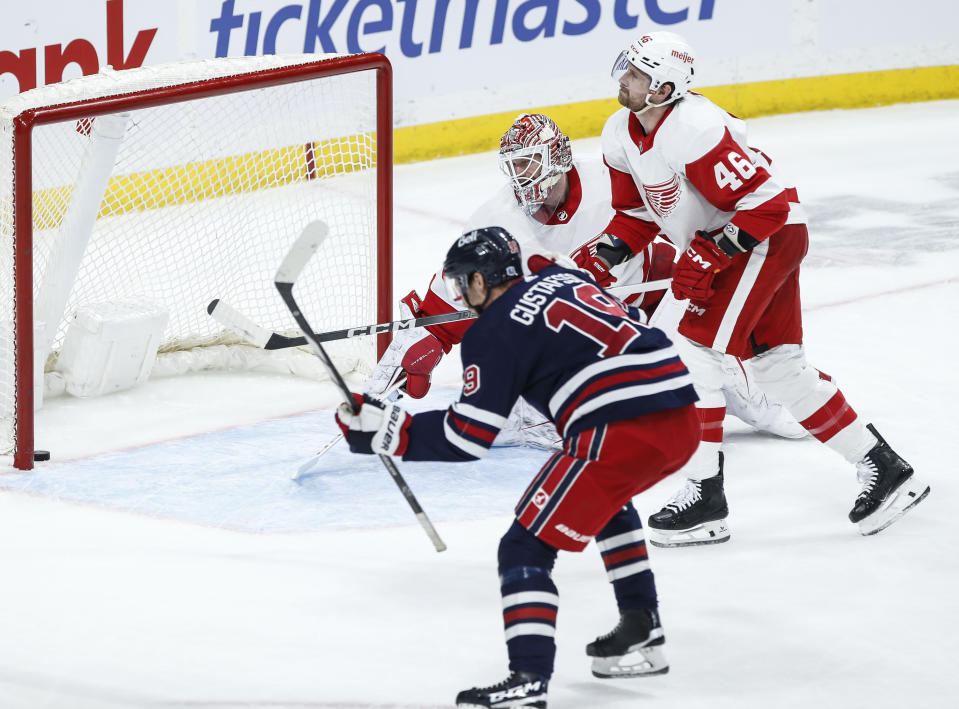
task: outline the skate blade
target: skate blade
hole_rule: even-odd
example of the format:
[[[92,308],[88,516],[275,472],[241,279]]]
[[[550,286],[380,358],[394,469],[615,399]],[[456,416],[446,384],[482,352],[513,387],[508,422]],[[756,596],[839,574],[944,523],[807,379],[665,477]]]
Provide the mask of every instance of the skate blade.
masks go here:
[[[662,675],[668,673],[669,667],[661,645],[639,648],[624,655],[605,658],[593,658],[591,669],[592,673],[595,677],[604,679],[633,678]]]
[[[731,536],[725,519],[704,523],[685,530],[662,530],[647,526],[647,541],[654,546],[662,548],[681,547],[723,543],[729,540]]]
[[[535,700],[516,700],[515,702],[499,703],[493,704],[498,709],[546,709],[547,705],[544,699],[540,698]],[[456,703],[457,709],[489,709],[488,705],[472,703]]]
[[[860,533],[864,536],[874,535],[890,526],[901,518],[904,514],[922,501],[929,493],[932,488],[916,480],[915,476],[911,476],[886,500],[882,507],[858,523]]]

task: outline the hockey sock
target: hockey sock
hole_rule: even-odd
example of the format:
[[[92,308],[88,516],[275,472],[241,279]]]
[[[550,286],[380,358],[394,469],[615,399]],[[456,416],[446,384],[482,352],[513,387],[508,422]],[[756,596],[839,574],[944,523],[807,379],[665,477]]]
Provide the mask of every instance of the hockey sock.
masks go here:
[[[725,406],[704,408],[697,405],[697,412],[699,416],[702,428],[701,431],[701,441],[708,443],[717,443],[721,444],[723,440],[723,424],[726,412]]]
[[[596,541],[606,568],[607,575],[613,587],[619,611],[644,608],[655,609],[658,603],[654,577],[649,565],[645,539],[640,518],[631,501],[616,513],[596,536]]]
[[[501,540],[498,552],[505,635],[511,671],[526,671],[548,678],[552,675],[555,654],[555,629],[558,606],[558,591],[550,575],[558,551],[538,539],[515,521]]]

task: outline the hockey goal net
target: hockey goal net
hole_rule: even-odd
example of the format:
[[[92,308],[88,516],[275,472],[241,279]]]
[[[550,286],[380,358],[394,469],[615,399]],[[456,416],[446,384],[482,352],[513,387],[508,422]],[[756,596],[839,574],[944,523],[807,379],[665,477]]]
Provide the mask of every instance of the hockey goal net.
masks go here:
[[[85,307],[118,307],[125,315],[138,310],[163,313],[156,360],[138,365],[157,374],[221,367],[234,368],[251,357],[253,348],[208,317],[207,305],[217,297],[272,331],[300,335],[273,286],[273,276],[287,249],[308,222],[322,218],[330,227],[330,237],[297,282],[297,300],[318,332],[386,321],[391,317],[391,222],[392,96],[390,63],[380,54],[343,56],[309,55],[227,58],[106,72],[36,89],[14,97],[0,108],[0,453],[13,454],[16,468],[33,467],[34,407],[57,386],[58,364],[68,329]],[[341,369],[369,371],[377,359],[377,341],[369,336],[331,343],[328,351]],[[306,351],[257,352],[257,367],[264,357],[315,359]],[[290,369],[319,373],[321,368],[293,364]]]

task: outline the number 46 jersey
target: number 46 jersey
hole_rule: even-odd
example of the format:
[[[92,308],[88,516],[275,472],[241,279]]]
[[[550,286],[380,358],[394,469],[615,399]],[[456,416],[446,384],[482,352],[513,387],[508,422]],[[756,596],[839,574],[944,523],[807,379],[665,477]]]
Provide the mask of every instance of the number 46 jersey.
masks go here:
[[[786,224],[806,223],[796,190],[783,181],[766,155],[749,146],[745,122],[729,114],[703,96],[693,93],[673,104],[650,134],[646,133],[635,114],[624,107],[609,117],[602,132],[602,150],[610,175],[613,207],[616,213],[606,230],[626,242],[637,253],[661,231],[680,251],[684,251],[698,229],[716,234],[730,222],[761,242]]]
[[[557,430],[565,439],[598,425],[688,405],[698,400],[688,372],[665,333],[632,320],[618,302],[603,292],[585,272],[550,265],[518,281],[489,306],[466,333],[461,346],[464,384],[460,399],[446,410],[415,414],[409,430],[409,445],[404,460],[469,460],[483,457],[520,396],[556,425]]]

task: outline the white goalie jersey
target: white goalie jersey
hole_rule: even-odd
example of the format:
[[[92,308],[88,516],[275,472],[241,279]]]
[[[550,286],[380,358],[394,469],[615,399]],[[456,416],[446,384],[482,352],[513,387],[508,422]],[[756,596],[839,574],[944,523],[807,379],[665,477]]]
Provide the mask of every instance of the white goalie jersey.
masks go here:
[[[548,221],[542,222],[527,214],[517,202],[512,187],[506,183],[470,216],[464,226],[463,232],[489,226],[501,226],[517,239],[521,248],[525,264],[529,257],[535,254],[551,257],[556,255],[569,256],[585,244],[600,236],[613,217],[608,171],[599,159],[573,160],[573,167],[567,174],[570,185],[570,193],[566,202],[558,208]],[[619,285],[643,282],[645,255],[640,254],[611,270]],[[432,280],[424,304],[438,297],[451,308],[466,309],[445,288],[442,272],[438,271]]]

